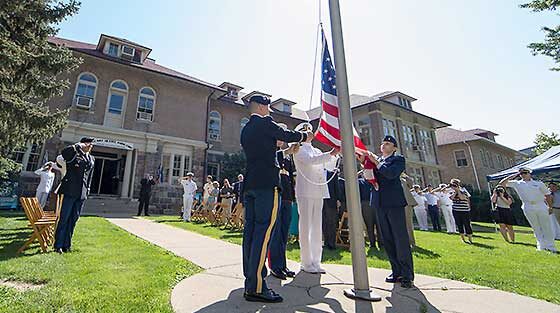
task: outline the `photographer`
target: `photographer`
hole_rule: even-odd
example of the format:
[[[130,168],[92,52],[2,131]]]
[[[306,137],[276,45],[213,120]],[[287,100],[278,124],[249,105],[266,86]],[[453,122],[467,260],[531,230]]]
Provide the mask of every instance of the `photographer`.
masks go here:
[[[511,209],[511,205],[513,201],[512,197],[508,194],[504,187],[499,186],[494,189],[493,194],[491,198],[491,202],[495,205],[497,213],[497,221],[500,226],[500,232],[505,240],[510,243],[515,243],[515,236],[513,228],[513,215]]]
[[[147,178],[143,178],[140,183],[141,185],[139,197],[139,203],[137,216],[140,216],[143,209],[145,216],[149,216],[149,203],[151,195],[151,190],[152,186],[156,184],[156,181],[152,175],[148,175],[148,177]]]
[[[471,225],[470,202],[469,198],[465,192],[461,190],[461,186],[455,182],[454,182],[449,185],[453,191],[453,195],[450,197],[453,202],[452,207],[452,211],[455,221],[457,227],[463,242],[468,243],[465,239],[465,235],[467,236],[469,244],[472,244],[472,235],[473,233]]]

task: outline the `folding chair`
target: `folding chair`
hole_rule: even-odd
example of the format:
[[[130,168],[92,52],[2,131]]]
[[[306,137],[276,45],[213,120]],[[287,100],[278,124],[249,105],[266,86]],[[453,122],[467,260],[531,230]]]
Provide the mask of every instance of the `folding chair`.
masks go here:
[[[17,255],[21,253],[32,243],[36,240],[40,242],[39,243],[43,252],[47,252],[48,245],[52,244],[54,237],[54,232],[56,225],[56,218],[41,216],[41,212],[34,206],[32,198],[27,198],[21,197],[20,201],[29,222],[28,226],[32,228],[33,231],[30,237],[17,252]]]
[[[344,212],[339,222],[339,224],[336,235],[336,244],[347,247],[350,245],[349,240],[348,218],[348,212]]]

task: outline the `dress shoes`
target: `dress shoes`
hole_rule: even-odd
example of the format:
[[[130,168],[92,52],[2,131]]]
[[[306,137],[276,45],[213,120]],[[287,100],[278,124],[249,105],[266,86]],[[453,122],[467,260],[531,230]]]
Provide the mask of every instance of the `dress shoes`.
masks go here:
[[[282,271],[278,271],[270,270],[270,271],[272,275],[273,276],[281,280],[285,280],[287,279],[287,275]]]
[[[292,278],[296,276],[296,273],[292,271],[291,271],[287,268],[286,267],[283,271],[283,273],[284,273],[286,277],[288,277]]]
[[[270,289],[266,289],[268,290],[263,290],[263,292],[261,293],[247,292],[244,293],[244,297],[246,301],[253,302],[276,303],[283,302],[283,298],[272,290]]]
[[[390,275],[386,277],[385,282],[390,283],[396,283],[402,281],[402,277],[400,276],[396,277],[392,274],[390,274]]]

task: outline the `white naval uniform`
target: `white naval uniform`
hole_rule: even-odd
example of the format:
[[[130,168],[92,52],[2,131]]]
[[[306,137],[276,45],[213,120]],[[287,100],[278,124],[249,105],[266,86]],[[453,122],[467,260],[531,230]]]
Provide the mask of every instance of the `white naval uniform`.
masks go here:
[[[455,194],[453,190],[445,190],[436,193],[439,200],[440,205],[439,206],[443,215],[446,226],[447,233],[453,233],[457,232],[454,217],[452,211],[452,206],[453,202],[450,197]]]
[[[554,242],[554,235],[547,206],[545,202],[545,195],[550,195],[551,193],[543,182],[534,180],[525,181],[521,180],[509,180],[506,186],[512,188],[516,191],[523,203],[522,208],[526,218],[533,229],[537,242],[537,250],[544,250],[557,251]]]
[[[180,182],[184,189],[183,202],[183,220],[186,221],[190,221],[192,207],[195,193],[196,193],[197,186],[195,182],[191,179],[191,180],[182,179]]]
[[[45,206],[55,178],[55,173],[51,170],[47,171],[42,169],[37,169],[34,173],[40,177],[40,182],[36,190],[36,197],[39,203],[42,208]]]
[[[427,200],[425,196],[422,195],[415,192],[411,192],[417,204],[414,208],[414,212],[418,223],[420,228],[420,230],[425,231],[429,230],[428,229],[427,204]]]
[[[337,158],[331,156],[329,152],[324,152],[312,146],[311,143],[302,143],[300,149],[294,156],[294,161],[297,172],[295,190],[299,216],[299,238],[301,262],[301,266],[303,270],[311,272],[319,271],[321,266],[322,248],[322,214],[323,200],[330,197],[326,180],[326,173],[325,168]]]

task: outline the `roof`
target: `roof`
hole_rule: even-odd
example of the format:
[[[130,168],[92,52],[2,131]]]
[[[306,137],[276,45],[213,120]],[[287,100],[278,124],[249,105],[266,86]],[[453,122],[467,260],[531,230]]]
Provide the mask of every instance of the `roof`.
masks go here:
[[[491,131],[479,128],[475,128],[477,129],[474,129],[463,131],[472,134],[477,135],[485,133],[488,133],[494,136],[500,135]]]
[[[58,45],[63,45],[71,50],[110,61],[153,72],[180,79],[201,85],[207,87],[220,90],[221,91],[225,91],[225,90],[215,85],[196,78],[163,66],[158,64],[152,59],[147,58],[142,64],[127,62],[118,58],[112,57],[105,54],[101,51],[97,50],[97,45],[56,37],[49,37],[49,42]]]
[[[505,149],[510,150],[518,154],[522,154],[516,150],[498,143],[494,141],[481,136],[475,135],[471,130],[467,131],[463,131],[448,127],[436,129],[436,141],[438,146],[441,146],[451,144],[481,140],[494,145],[501,147]]]
[[[131,41],[123,38],[118,37],[105,34],[101,34],[100,37],[98,45],[100,45],[99,44],[103,38],[108,38],[117,40],[127,44],[135,46],[151,51],[152,49],[137,43]]]
[[[379,93],[372,96],[367,96],[355,94],[350,95],[350,105],[352,109],[354,109],[374,102],[381,101],[388,104],[393,105],[399,108],[427,118],[438,122],[446,126],[450,126],[450,124],[444,122],[423,114],[404,107],[400,106],[396,104],[385,100],[395,95],[402,95],[412,99],[418,100],[414,98],[403,93],[399,91],[386,91]],[[317,107],[307,111],[310,120],[314,120],[319,118],[322,111],[322,107]]]

